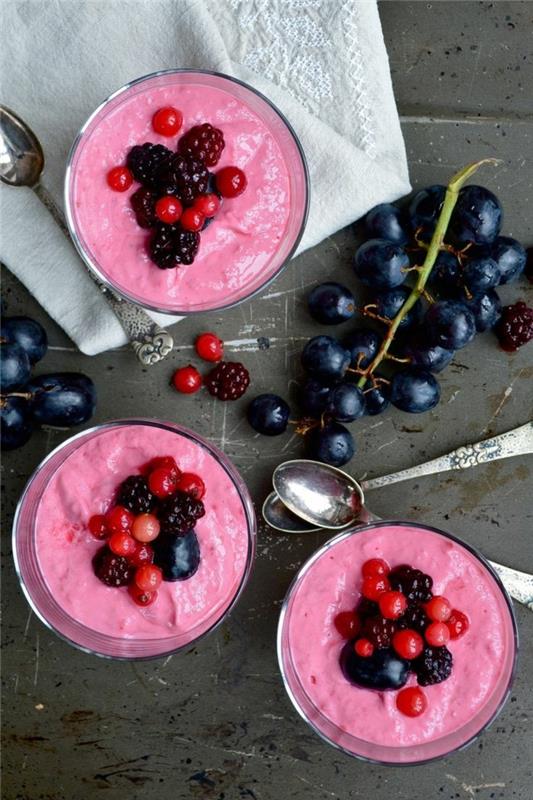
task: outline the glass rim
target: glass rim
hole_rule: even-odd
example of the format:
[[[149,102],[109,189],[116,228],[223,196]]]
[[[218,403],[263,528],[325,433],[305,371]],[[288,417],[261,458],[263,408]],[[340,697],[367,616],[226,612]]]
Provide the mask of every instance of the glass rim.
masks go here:
[[[184,317],[199,314],[225,311],[253,298],[270,286],[287,265],[294,255],[301,241],[308,219],[310,203],[310,177],[308,163],[299,138],[290,122],[280,109],[265,95],[246,82],[230,75],[213,70],[189,68],[170,68],[149,73],[126,83],[106,97],[90,115],[80,128],[68,152],[63,187],[63,197],[67,227],[72,241],[78,253],[89,270],[106,288],[113,291],[123,299],[152,312],[172,316],[176,315]],[[300,157],[304,178],[304,190],[305,194],[301,224],[294,241],[285,259],[269,278],[246,296],[228,303],[198,310],[181,310],[177,308],[161,308],[150,303],[142,302],[114,283],[102,272],[100,268],[85,250],[77,233],[69,196],[73,160],[87,129],[100,112],[113,100],[134,86],[150,79],[173,74],[193,74],[213,76],[236,84],[250,91],[267,104],[279,117],[291,136]]]
[[[16,506],[13,519],[11,542],[15,571],[22,591],[32,611],[45,626],[61,639],[82,652],[102,658],[119,661],[147,661],[170,656],[192,647],[203,638],[215,630],[233,610],[241,596],[249,580],[255,558],[257,534],[257,521],[251,497],[245,483],[237,469],[226,455],[217,447],[192,430],[169,421],[151,418],[133,417],[113,420],[98,424],[79,432],[68,438],[52,450],[37,466],[28,479]],[[237,490],[245,512],[247,531],[248,546],[245,566],[237,589],[230,602],[218,619],[203,632],[188,642],[175,648],[151,655],[113,655],[95,650],[76,641],[61,632],[52,624],[37,606],[23,576],[19,561],[17,543],[17,534],[19,519],[27,496],[35,480],[45,468],[49,461],[59,453],[68,445],[87,436],[106,430],[128,425],[145,425],[162,428],[191,439],[208,450],[222,466]],[[125,637],[117,637],[102,633],[98,633],[107,642],[123,642]],[[136,640],[147,645],[162,641],[161,637]],[[66,616],[88,631],[95,632],[66,612]],[[135,637],[128,637],[128,641],[135,641]]]
[[[313,553],[304,563],[293,578],[287,590],[280,610],[276,638],[276,646],[278,663],[284,687],[296,711],[307,724],[323,741],[349,756],[364,762],[382,766],[405,767],[428,764],[446,757],[453,753],[461,751],[471,745],[495,720],[507,702],[516,675],[519,644],[518,629],[512,601],[499,576],[488,560],[474,547],[453,534],[431,525],[412,521],[394,519],[374,521],[342,531],[327,541]],[[514,649],[512,666],[505,690],[496,708],[490,717],[479,730],[460,745],[444,753],[415,761],[391,761],[365,756],[354,752],[334,741],[322,731],[309,718],[290,686],[283,656],[283,633],[289,605],[297,585],[319,558],[329,549],[344,539],[361,532],[386,526],[408,526],[418,528],[442,535],[464,548],[482,564],[494,580],[502,595],[508,608],[513,636]],[[296,669],[293,670],[299,687],[316,710],[318,719],[323,719],[331,723],[309,696],[301,682]],[[388,747],[391,752],[401,748]]]

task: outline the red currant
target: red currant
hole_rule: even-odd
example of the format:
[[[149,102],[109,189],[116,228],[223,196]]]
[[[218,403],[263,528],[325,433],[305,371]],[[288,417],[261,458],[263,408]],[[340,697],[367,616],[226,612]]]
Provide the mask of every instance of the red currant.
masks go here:
[[[132,526],[132,535],[138,542],[149,542],[155,539],[159,535],[160,529],[160,525],[159,521],[155,515],[147,513],[142,513],[136,517]]]
[[[243,171],[234,166],[229,166],[223,168],[217,172],[215,177],[217,189],[223,197],[233,198],[244,192],[247,186],[247,180]]]
[[[172,224],[179,220],[182,214],[183,208],[179,199],[171,195],[167,195],[158,199],[155,205],[155,214],[163,223]]]
[[[340,635],[345,639],[351,639],[357,634],[360,628],[360,622],[356,613],[352,611],[344,611],[337,614],[334,619],[334,625]]]
[[[130,171],[125,167],[120,166],[112,169],[107,173],[107,182],[111,189],[118,192],[123,192],[129,189],[133,182],[133,177]]]
[[[202,385],[202,377],[196,368],[191,365],[177,369],[175,372],[172,379],[173,384],[177,391],[188,394],[194,393],[200,389]]]
[[[134,582],[138,588],[144,591],[151,592],[157,590],[161,584],[162,580],[162,572],[160,568],[152,564],[146,564],[137,569],[134,576]]]
[[[395,591],[389,591],[382,593],[379,597],[378,602],[381,614],[387,619],[397,619],[404,614],[408,604],[406,597],[401,592]]]
[[[180,130],[183,120],[183,116],[180,111],[170,106],[162,108],[155,112],[152,118],[152,124],[154,131],[163,136],[173,136]]]
[[[408,687],[399,691],[396,698],[396,704],[399,711],[403,714],[410,717],[416,717],[421,715],[426,709],[428,704],[426,696],[420,688],[416,687]]]
[[[214,217],[220,208],[221,202],[218,196],[214,193],[209,193],[207,194],[203,194],[196,198],[193,205],[194,209],[202,214],[205,218],[210,218]]]
[[[128,531],[130,530],[134,520],[134,514],[122,506],[118,505],[110,509],[106,514],[106,522],[109,532]]]
[[[108,545],[110,549],[115,555],[128,557],[134,554],[137,547],[137,542],[128,532],[122,531],[117,531],[112,534],[108,542]]]
[[[170,495],[176,491],[177,479],[172,471],[164,467],[160,467],[151,472],[148,478],[148,486],[151,492],[157,497],[161,499]]]
[[[373,654],[374,650],[374,646],[369,640],[365,638],[361,638],[356,641],[354,645],[354,650],[356,654],[362,657],[369,657]]]
[[[432,622],[426,629],[424,634],[428,644],[434,647],[441,647],[446,645],[450,639],[450,631],[445,622]]]
[[[214,333],[202,333],[197,338],[195,344],[196,351],[200,358],[210,362],[218,362],[223,358],[224,352],[223,342]]]
[[[156,457],[150,460],[142,469],[145,474],[149,474],[159,468],[164,468],[170,471],[174,476],[177,481],[178,477],[182,474],[174,458],[170,456],[163,456],[161,457]]]
[[[137,605],[146,607],[152,604],[157,598],[157,591],[146,591],[138,588],[134,582],[128,586],[129,594]]]
[[[205,216],[193,207],[185,209],[182,214],[180,220],[181,227],[185,230],[193,232],[199,232],[205,223]]]
[[[392,644],[394,649],[402,658],[410,660],[416,658],[422,653],[424,646],[424,642],[422,637],[418,632],[411,629],[404,629],[394,633],[392,640]]]
[[[97,539],[104,539],[108,534],[108,530],[106,518],[104,515],[94,515],[89,519],[88,526],[89,530],[93,536]]]
[[[203,480],[198,475],[191,473],[182,473],[179,479],[176,487],[178,491],[180,491],[191,496],[196,500],[200,500],[204,497],[206,489]]]
[[[452,611],[450,602],[445,597],[436,595],[429,600],[425,606],[426,615],[433,621],[444,622],[448,620]]]
[[[375,558],[366,561],[362,567],[362,574],[364,578],[378,576],[386,576],[390,572],[390,568],[386,561],[382,559]]]
[[[460,638],[468,629],[470,625],[468,617],[461,611],[454,609],[451,612],[450,616],[446,622],[448,628],[450,632],[450,637],[452,640]]]
[[[150,564],[153,562],[154,554],[152,547],[148,544],[140,542],[137,542],[137,547],[133,554],[128,559],[131,564],[136,567],[139,567],[145,564]]]
[[[364,577],[362,587],[362,595],[367,599],[377,602],[381,594],[390,590],[390,585],[388,580],[386,577],[376,576],[371,577],[365,578]]]

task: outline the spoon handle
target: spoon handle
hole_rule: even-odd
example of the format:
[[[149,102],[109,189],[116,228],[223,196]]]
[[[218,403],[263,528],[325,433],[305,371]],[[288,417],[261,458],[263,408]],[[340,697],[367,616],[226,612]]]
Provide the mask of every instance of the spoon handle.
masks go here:
[[[121,298],[96,278],[92,271],[87,268],[88,273],[98,287],[119,320],[139,360],[143,365],[147,366],[157,363],[163,359],[171,352],[173,344],[173,338],[166,330],[162,328],[140,307]],[[50,213],[57,224],[70,241],[72,241],[62,213],[51,196],[42,184],[36,184],[33,189],[40,200]]]
[[[491,561],[489,562],[500,578],[510,596],[515,600],[526,606],[528,609],[533,611],[533,575],[522,572]]]
[[[474,444],[462,446],[452,452],[420,465],[388,475],[360,482],[364,491],[379,488],[399,482],[432,474],[444,472],[451,470],[459,470],[496,460],[523,454],[533,453],[533,422],[529,422],[521,426],[505,433]]]

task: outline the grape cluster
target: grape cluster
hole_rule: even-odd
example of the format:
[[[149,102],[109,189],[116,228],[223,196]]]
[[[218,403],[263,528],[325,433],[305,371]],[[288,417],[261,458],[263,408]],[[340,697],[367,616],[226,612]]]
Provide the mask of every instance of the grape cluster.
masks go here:
[[[96,401],[95,387],[89,377],[79,373],[55,373],[31,377],[32,366],[42,359],[46,353],[48,345],[46,332],[39,322],[24,316],[3,317],[0,332],[0,417],[2,449],[9,450],[19,448],[29,440],[34,429],[42,425],[69,427],[79,425],[90,419],[94,412]]]

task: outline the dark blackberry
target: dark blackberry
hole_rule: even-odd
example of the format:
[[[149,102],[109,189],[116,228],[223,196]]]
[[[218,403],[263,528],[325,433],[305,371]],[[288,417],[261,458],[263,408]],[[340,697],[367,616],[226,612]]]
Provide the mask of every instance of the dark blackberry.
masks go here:
[[[447,679],[451,675],[453,663],[452,654],[445,646],[441,647],[434,647],[426,646],[422,654],[412,662],[412,669],[416,673],[418,682],[422,687],[439,683]]]
[[[166,534],[183,535],[193,528],[197,520],[205,515],[205,508],[203,502],[181,492],[177,492],[161,503],[157,512],[157,515],[161,525],[161,533]]]
[[[92,562],[95,575],[105,584],[112,587],[119,587],[127,585],[131,582],[135,570],[125,557],[116,555],[109,549],[106,545],[97,551]]]
[[[133,175],[135,179],[147,187],[154,188],[156,184],[156,178],[164,164],[170,160],[173,154],[169,149],[160,144],[153,144],[148,142],[141,145],[137,145],[131,148],[127,156],[126,163]]]
[[[237,399],[243,395],[248,387],[250,382],[249,374],[246,368],[241,363],[235,362],[220,362],[207,376],[204,381],[204,384],[211,395],[215,396],[224,401]]]
[[[153,262],[161,269],[167,269],[179,266],[181,264],[189,265],[194,261],[200,245],[200,233],[183,230],[179,224],[173,225],[162,225],[157,226],[149,245],[150,256]]]
[[[495,329],[502,349],[509,352],[513,352],[533,339],[533,308],[529,308],[522,300],[513,305],[505,306],[502,310],[502,315]]]
[[[377,603],[366,598],[362,597],[359,602],[355,610],[356,613],[361,621],[362,622],[370,617],[375,617],[380,616],[379,607]]]
[[[148,513],[153,509],[156,503],[156,498],[150,491],[144,477],[140,475],[131,475],[123,481],[119,489],[117,500],[118,504],[127,508],[135,514]]]
[[[427,602],[432,596],[432,590],[433,581],[431,577],[423,572],[408,565],[402,565],[395,568],[389,573],[388,578],[392,588],[402,592],[410,602]]]
[[[379,616],[367,618],[364,622],[362,629],[362,635],[370,640],[378,650],[390,647],[392,643],[392,637],[397,628],[396,624],[391,620]]]
[[[412,629],[422,633],[430,622],[422,606],[415,604],[408,605],[408,607],[403,616],[398,620],[397,624],[400,629]]]
[[[149,189],[142,187],[130,196],[130,203],[135,213],[137,224],[143,228],[152,228],[157,222],[157,218],[155,212],[156,195]]]
[[[219,160],[225,145],[222,131],[214,127],[208,123],[194,126],[185,134],[181,137],[178,143],[178,150],[181,154],[191,156],[196,159],[202,160],[209,167],[215,166]]]
[[[185,156],[179,153],[174,153],[169,160],[163,162],[157,172],[156,181],[160,193],[176,195],[185,205],[191,205],[198,195],[206,193],[209,180],[209,173],[204,163],[189,156]]]

